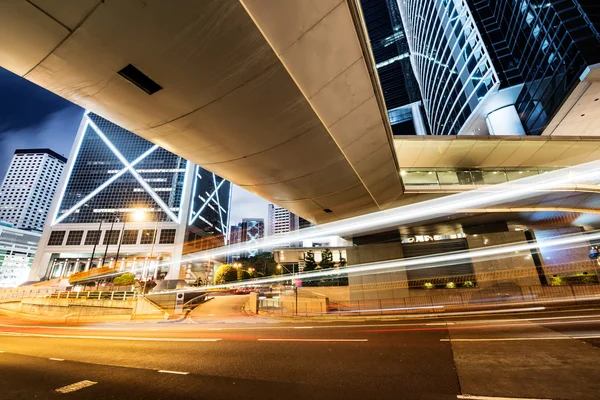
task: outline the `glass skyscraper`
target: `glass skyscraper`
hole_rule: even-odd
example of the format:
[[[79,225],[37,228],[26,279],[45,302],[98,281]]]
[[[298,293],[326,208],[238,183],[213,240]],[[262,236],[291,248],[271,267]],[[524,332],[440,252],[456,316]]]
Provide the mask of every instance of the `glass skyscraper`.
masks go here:
[[[58,211],[52,223],[96,223],[100,221],[126,220],[126,215],[140,208],[151,214],[149,218],[153,221],[170,222],[179,222],[181,209],[180,208],[187,161],[108,121],[92,113],[88,112],[85,131],[80,140],[75,162],[71,168]]]
[[[442,0],[438,1],[400,0],[399,5],[409,44],[412,64],[420,89],[432,134],[460,134],[467,121],[486,97],[498,87],[499,79],[482,39],[476,27],[473,16],[465,0]]]
[[[600,62],[600,36],[598,32],[600,25],[600,3],[595,0],[471,0],[472,7],[495,66],[498,71],[503,86],[523,84],[523,88],[516,101],[515,106],[525,129],[528,134],[539,135],[573,89],[588,66]]]
[[[420,107],[421,97],[418,85],[413,73],[410,61],[410,54],[396,0],[361,0],[363,13],[377,70],[392,128],[394,134],[417,134],[411,104],[416,104]]]
[[[570,96],[577,96],[578,86],[600,61],[600,4],[593,0],[362,0],[364,14],[392,126],[397,116],[392,111],[404,93],[403,89],[411,86],[405,68],[390,68],[393,72],[388,71],[387,60],[397,60],[388,64],[410,62],[418,88],[431,134],[510,135],[541,135],[556,115],[568,114],[568,109],[561,109]],[[394,40],[398,49],[385,45]],[[401,16],[401,22],[393,16]]]
[[[208,171],[196,166],[195,168],[194,183],[190,208],[188,226],[188,241],[191,241],[204,238],[208,236],[215,238],[220,237],[218,241],[213,240],[213,244],[224,245],[229,244],[229,217],[232,189],[232,183]]]
[[[161,278],[169,272],[169,264],[178,267],[186,240],[210,237],[212,247],[227,244],[231,193],[231,183],[144,139],[88,111],[85,115],[75,142],[63,181],[53,204],[49,220],[44,230],[32,269],[31,281],[42,278],[62,278],[97,267],[107,267],[124,271],[143,272],[143,278]]]

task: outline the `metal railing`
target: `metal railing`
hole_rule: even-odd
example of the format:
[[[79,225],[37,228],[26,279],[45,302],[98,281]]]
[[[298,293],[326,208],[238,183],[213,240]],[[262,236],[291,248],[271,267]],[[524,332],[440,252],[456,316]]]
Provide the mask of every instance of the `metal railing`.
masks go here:
[[[17,288],[15,289],[9,289],[0,291],[0,301],[5,302],[15,301],[26,298],[37,298],[41,297],[46,298],[77,299],[119,300],[124,300],[135,299],[138,295],[138,293],[134,291],[62,291],[51,288],[31,288],[23,289]]]
[[[41,287],[28,287],[26,288],[16,288],[0,290],[0,301],[9,301],[16,300],[24,298],[39,297],[44,297],[56,291],[57,290],[53,288]]]
[[[57,291],[44,297],[53,298],[70,299],[113,300],[122,300],[135,299],[138,295],[138,293],[134,291],[80,291],[76,292],[72,291]]]

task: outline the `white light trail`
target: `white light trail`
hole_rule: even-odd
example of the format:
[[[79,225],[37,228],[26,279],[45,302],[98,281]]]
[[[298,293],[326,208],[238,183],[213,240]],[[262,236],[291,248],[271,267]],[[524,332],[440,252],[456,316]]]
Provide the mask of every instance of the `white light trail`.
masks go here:
[[[320,278],[345,274],[375,273],[379,271],[400,268],[411,269],[436,267],[445,264],[477,260],[483,257],[497,257],[507,253],[514,257],[514,252],[536,249],[583,244],[587,245],[590,241],[600,240],[600,232],[586,235],[578,234],[547,239],[542,242],[526,242],[515,244],[504,245],[488,248],[482,248],[440,255],[392,260],[388,261],[363,264],[346,267],[342,269],[333,269],[300,273],[293,276],[283,275],[251,280],[204,286],[198,289],[173,290],[157,293],[172,293],[202,291],[209,289],[215,289],[267,284],[300,279],[309,279]]]
[[[488,187],[391,209],[350,218],[288,233],[281,236],[262,238],[250,243],[241,243],[199,252],[190,257],[183,257],[182,263],[251,251],[261,248],[273,248],[293,242],[297,242],[326,236],[355,234],[393,227],[414,222],[432,219],[457,213],[461,210],[480,208],[487,206],[501,204],[507,201],[515,201],[544,193],[566,185],[581,183],[597,182],[600,178],[600,160],[588,163]],[[166,266],[173,263],[167,262],[158,266]]]

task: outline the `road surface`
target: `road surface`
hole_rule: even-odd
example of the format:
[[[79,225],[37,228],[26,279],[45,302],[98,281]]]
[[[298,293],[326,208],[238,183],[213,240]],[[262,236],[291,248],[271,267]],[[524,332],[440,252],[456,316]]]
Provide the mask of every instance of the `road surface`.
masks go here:
[[[0,320],[0,399],[62,398],[83,399],[383,399],[455,399],[473,395],[486,399],[515,398],[596,400],[600,398],[600,309],[574,310],[531,313],[507,313],[490,316],[470,315],[441,319],[413,320],[357,320],[344,322],[297,320],[282,322],[251,317],[241,318],[235,297],[225,300],[225,312],[238,315],[236,323],[219,323],[219,316],[209,316],[217,303],[195,312],[190,320],[177,323],[128,323],[73,326],[47,326],[6,319]]]

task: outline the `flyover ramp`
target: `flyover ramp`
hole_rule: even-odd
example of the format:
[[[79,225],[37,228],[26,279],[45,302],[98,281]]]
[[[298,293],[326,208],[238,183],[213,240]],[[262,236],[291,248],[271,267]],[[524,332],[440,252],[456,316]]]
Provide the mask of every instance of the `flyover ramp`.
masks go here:
[[[0,66],[71,101],[232,182],[311,221],[320,223],[389,208],[403,194],[388,118],[358,0],[182,0],[177,2],[128,0],[42,1],[10,0],[0,7]]]
[[[264,320],[269,318],[264,318],[253,316],[245,311],[249,297],[249,295],[216,295],[210,300],[203,303],[194,309],[189,315],[190,320],[197,323],[228,323],[251,322],[258,320],[256,319]]]

